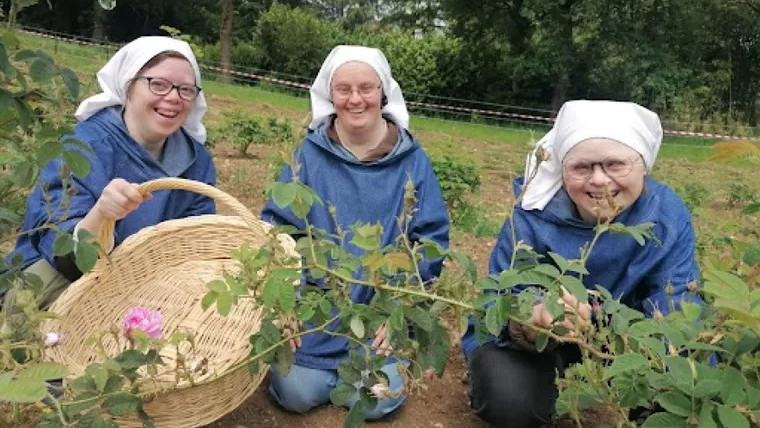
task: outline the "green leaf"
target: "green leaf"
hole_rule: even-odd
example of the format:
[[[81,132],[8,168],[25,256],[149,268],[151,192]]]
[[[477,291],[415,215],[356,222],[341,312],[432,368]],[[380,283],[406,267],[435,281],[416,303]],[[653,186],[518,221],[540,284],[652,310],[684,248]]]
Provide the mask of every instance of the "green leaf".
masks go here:
[[[91,376],[85,375],[77,378],[71,383],[72,389],[73,387],[76,391],[85,392],[96,392],[96,386],[94,381]]]
[[[316,312],[314,308],[307,305],[303,305],[298,308],[297,313],[297,317],[299,321],[305,322],[309,321],[314,316]]]
[[[15,380],[6,384],[0,385],[0,401],[5,401],[13,403],[33,403],[41,400],[46,396],[47,392],[46,383],[42,381],[27,379],[22,380]]]
[[[90,169],[90,165],[88,159],[82,154],[76,151],[70,150],[64,150],[63,153],[63,159],[66,164],[77,177],[85,177],[89,173]]]
[[[108,372],[105,367],[100,364],[91,364],[85,368],[85,373],[92,377],[96,385],[96,387],[99,391],[103,391],[107,382],[108,378]]]
[[[74,250],[76,243],[72,236],[66,233],[59,233],[54,241],[53,246],[54,255],[60,257],[70,253]]]
[[[106,394],[113,393],[113,392],[121,390],[124,384],[124,378],[120,376],[116,375],[111,375],[108,379],[106,383],[103,388],[103,393]]]
[[[78,269],[82,272],[86,272],[92,269],[98,258],[98,246],[80,239],[75,247],[75,263]]]
[[[295,308],[296,304],[296,295],[295,288],[293,284],[289,282],[282,282],[279,287],[279,301],[281,306],[284,311],[289,312]]]
[[[687,417],[691,415],[693,411],[691,400],[681,393],[677,391],[670,391],[658,395],[655,399],[664,409],[673,414],[680,416]]]
[[[363,225],[355,228],[351,243],[362,249],[367,251],[375,249],[379,246],[382,228],[378,223],[373,225]]]
[[[365,334],[365,328],[364,323],[358,315],[355,315],[351,318],[350,325],[351,330],[355,336],[359,339],[363,339]]]
[[[538,352],[543,352],[546,348],[548,346],[549,340],[549,336],[544,333],[539,333],[541,334],[538,334],[535,340],[535,345],[537,353]]]
[[[284,376],[288,373],[293,363],[294,355],[290,348],[289,343],[284,343],[275,350],[274,360],[272,364],[277,371]]]
[[[142,353],[134,349],[130,349],[122,352],[113,359],[119,364],[122,370],[133,370],[138,368],[146,363],[146,356]]]
[[[356,428],[361,426],[365,421],[365,407],[364,403],[360,401],[355,404],[349,411],[344,420],[344,428]]]
[[[47,163],[61,155],[63,151],[63,145],[56,141],[47,141],[41,145],[37,150],[37,165],[40,167],[44,167]]]
[[[617,356],[611,365],[605,369],[605,378],[608,379],[620,374],[637,370],[648,365],[647,359],[642,355],[635,353],[626,353]]]
[[[343,383],[348,384],[354,384],[360,382],[362,378],[361,372],[351,365],[350,361],[344,360],[339,364],[338,369],[338,374]]]
[[[702,405],[699,415],[699,421],[698,428],[717,428],[715,421],[712,414],[715,406],[708,401],[704,401]]]
[[[102,402],[102,408],[114,416],[125,416],[136,411],[141,401],[137,395],[128,392],[122,391],[109,396]]]
[[[18,375],[18,380],[41,381],[60,379],[65,378],[69,373],[67,367],[61,364],[50,362],[42,362],[24,368]]]
[[[279,208],[283,208],[288,206],[295,200],[298,188],[296,183],[290,183],[276,182],[272,185],[271,192],[271,197],[274,202]]]
[[[487,309],[485,319],[486,326],[489,332],[493,335],[498,336],[505,324],[509,319],[510,311],[509,302],[507,297],[499,297],[494,303],[494,304]]]
[[[498,287],[494,287],[493,281],[487,277],[484,279],[485,283],[483,288],[495,288],[498,290],[506,290],[523,283],[524,278],[517,269],[510,269],[500,273],[497,278]]]
[[[218,279],[216,279],[206,284],[207,288],[213,292],[218,293],[224,293],[228,291],[229,291],[229,289],[225,281]]]
[[[588,302],[588,291],[583,283],[578,278],[571,276],[563,275],[558,278],[559,282],[567,288],[567,290],[581,302]]]
[[[739,404],[745,398],[744,389],[746,384],[746,380],[739,370],[730,366],[725,369],[721,384],[720,397],[724,404],[731,406]]]
[[[28,105],[16,98],[13,99],[15,106],[16,110],[19,116],[19,120],[21,125],[24,129],[28,129],[31,124],[32,120],[32,115]]]
[[[713,379],[702,379],[697,382],[693,392],[693,396],[697,398],[703,398],[710,397],[717,394],[721,391],[721,382],[717,380]]]
[[[732,408],[722,405],[717,406],[718,419],[724,427],[739,428],[749,428],[750,425],[746,417],[736,410]]]
[[[408,311],[408,318],[414,323],[422,329],[430,333],[433,329],[433,319],[428,312],[419,306],[415,306]]]
[[[398,305],[393,308],[389,317],[389,325],[392,330],[396,330],[398,331],[406,327],[405,319],[403,312],[403,306]]]
[[[27,186],[29,183],[34,181],[35,171],[34,164],[24,161],[16,164],[10,171],[11,178],[14,184],[18,185],[20,187]]]
[[[38,54],[35,50],[24,49],[19,51],[15,54],[14,59],[17,61],[25,61],[31,59],[38,58]]]
[[[208,310],[209,307],[215,303],[217,298],[218,294],[214,292],[210,292],[205,295],[204,296],[201,301],[201,306],[204,311]]]
[[[355,388],[353,384],[351,384],[341,382],[334,388],[330,392],[330,399],[333,404],[337,406],[344,406],[357,392],[356,386]]]
[[[79,89],[80,87],[79,80],[75,72],[68,68],[64,68],[60,70],[60,72],[62,77],[65,85],[69,93],[70,99],[75,100],[79,98]]]
[[[695,322],[699,319],[702,310],[702,306],[698,304],[684,301],[685,302],[681,302],[681,309],[687,321],[691,322]]]
[[[218,313],[223,316],[227,316],[230,312],[232,307],[232,296],[228,291],[223,293],[218,293],[216,298],[217,310]]]
[[[15,103],[14,98],[12,93],[4,89],[0,89],[0,111],[7,111],[11,109],[15,108]]]
[[[45,83],[50,82],[57,71],[57,66],[52,62],[46,58],[38,57],[37,59],[33,60],[29,67],[29,74],[32,78],[34,80],[38,82]]]
[[[560,276],[560,272],[555,266],[548,264],[543,263],[536,266],[532,271],[543,274],[553,279],[554,279]]]
[[[667,413],[660,412],[650,415],[641,427],[644,428],[686,428],[689,426],[684,418],[679,416]]]

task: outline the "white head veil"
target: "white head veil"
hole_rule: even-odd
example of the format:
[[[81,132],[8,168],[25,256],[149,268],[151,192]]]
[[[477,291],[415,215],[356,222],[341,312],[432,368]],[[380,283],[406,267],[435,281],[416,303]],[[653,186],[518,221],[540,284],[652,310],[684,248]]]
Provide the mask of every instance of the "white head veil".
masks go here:
[[[663,133],[659,117],[653,112],[637,104],[629,102],[577,100],[567,102],[561,107],[552,129],[536,143],[536,148],[528,156],[526,164],[526,186],[521,205],[525,210],[542,210],[562,186],[562,163],[569,150],[579,143],[592,138],[601,138],[615,140],[633,149],[641,155],[648,172],[652,170],[662,139]],[[549,156],[541,162],[542,154]]]
[[[188,43],[167,37],[159,36],[147,36],[138,38],[124,46],[115,54],[97,74],[97,78],[102,92],[86,99],[80,104],[75,113],[75,117],[80,121],[84,121],[101,109],[126,103],[126,94],[128,83],[149,60],[161,53],[167,51],[174,51],[179,53],[187,59],[194,70],[196,85],[201,87],[201,78],[196,59]],[[200,92],[193,104],[191,112],[182,126],[191,137],[203,144],[206,139],[206,130],[201,121],[207,109],[207,105],[203,92]]]
[[[327,118],[336,112],[331,99],[331,83],[333,75],[337,68],[348,62],[355,61],[363,62],[371,66],[377,73],[381,80],[383,92],[387,99],[387,103],[382,109],[382,113],[390,117],[397,126],[408,129],[409,117],[401,89],[398,83],[392,78],[389,64],[385,56],[379,49],[360,46],[339,45],[332,50],[323,63],[311,87],[310,92],[312,111],[312,120],[309,126],[310,129],[315,129]]]

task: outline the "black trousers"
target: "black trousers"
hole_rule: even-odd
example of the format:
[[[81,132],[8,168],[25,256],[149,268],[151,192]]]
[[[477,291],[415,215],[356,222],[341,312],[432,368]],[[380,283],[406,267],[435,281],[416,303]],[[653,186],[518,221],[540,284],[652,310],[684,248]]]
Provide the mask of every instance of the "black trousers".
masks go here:
[[[549,352],[538,353],[499,347],[492,343],[487,343],[477,349],[468,361],[469,371],[469,393],[471,406],[475,414],[485,421],[496,427],[532,428],[550,424],[558,394],[557,388],[554,382],[557,374],[561,375],[568,366],[581,360],[580,350],[574,345],[560,345]]]

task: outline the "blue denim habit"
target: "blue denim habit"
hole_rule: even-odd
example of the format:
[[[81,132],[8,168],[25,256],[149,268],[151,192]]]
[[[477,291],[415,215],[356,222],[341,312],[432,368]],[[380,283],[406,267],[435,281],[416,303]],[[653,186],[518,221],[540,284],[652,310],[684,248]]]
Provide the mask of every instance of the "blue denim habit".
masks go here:
[[[323,201],[325,205],[313,205],[307,217],[309,224],[334,235],[337,231],[336,225],[328,210],[329,205],[334,205],[339,228],[350,232],[350,227],[358,222],[381,225],[383,229],[380,247],[393,245],[400,232],[396,219],[404,211],[404,186],[408,179],[413,180],[417,202],[408,233],[409,239],[415,243],[425,237],[448,249],[449,237],[449,218],[439,185],[428,157],[419,144],[407,130],[399,127],[398,138],[394,147],[384,158],[375,161],[361,162],[340,144],[330,139],[326,132],[330,121],[326,121],[315,130],[309,130],[305,139],[294,155],[299,166],[299,180],[313,189]],[[295,363],[304,367],[320,369],[336,369],[340,361],[348,357],[348,344],[346,339],[315,332],[302,338],[302,345],[295,354]],[[270,199],[262,211],[262,219],[277,225],[291,225],[305,231],[305,222],[296,217],[289,208],[281,209]],[[422,280],[427,281],[439,275],[442,267],[442,259],[427,259],[419,263]],[[352,285],[351,301],[362,304],[369,303],[374,294],[374,288]],[[290,183],[293,172],[286,164],[277,181]],[[349,233],[345,249],[358,257],[364,251],[349,242],[351,238]]]
[[[653,231],[659,242],[649,238],[642,247],[631,236],[608,233],[601,235],[587,260],[586,268],[589,273],[582,278],[587,289],[595,289],[596,284],[605,287],[614,298],[619,298],[623,304],[651,316],[654,307],[666,314],[671,306],[682,299],[702,302],[687,292],[688,283],[700,280],[700,272],[695,259],[695,237],[690,213],[677,194],[667,186],[646,176],[643,193],[632,205],[619,214],[615,221],[630,226],[650,222],[654,223]],[[546,255],[544,262],[549,261],[548,252],[554,252],[567,259],[577,259],[580,255],[580,248],[591,241],[595,235],[594,226],[581,219],[573,202],[562,187],[543,210],[527,211],[518,206],[514,212],[514,219],[516,239],[532,247],[539,254]],[[510,223],[506,220],[490,257],[489,274],[496,275],[510,268],[513,245]],[[468,357],[478,346],[472,324],[462,339],[463,352]],[[523,177],[514,180],[515,195],[519,194],[523,184]],[[503,329],[500,339],[508,341],[507,329]],[[669,283],[672,287],[672,297],[668,296],[665,290]],[[495,337],[489,337],[487,341],[495,341]]]
[[[93,152],[75,148],[72,144],[66,144],[67,150],[76,150],[87,158],[91,171],[84,177],[73,177],[71,182],[77,191],[71,198],[68,208],[61,203],[64,189],[60,175],[63,159],[59,157],[48,163],[41,172],[38,182],[28,199],[22,231],[14,250],[7,258],[7,264],[16,255],[23,256],[21,270],[43,257],[55,267],[53,248],[57,233],[50,229],[32,230],[46,223],[55,222],[63,231],[72,232],[75,226],[93,207],[107,184],[113,179],[121,178],[129,182],[138,183],[165,177],[179,177],[203,182],[211,185],[215,185],[215,168],[210,154],[201,144],[193,139],[181,128],[168,138],[161,161],[156,160],[151,154],[129,135],[123,120],[121,105],[101,110],[86,120],[76,125],[73,135],[64,137],[64,141],[71,138],[77,139],[86,144]],[[162,221],[216,212],[213,199],[192,192],[181,190],[162,190],[153,192],[153,198],[142,203],[140,207],[115,224],[115,245],[119,245],[124,239],[145,227],[154,225]]]

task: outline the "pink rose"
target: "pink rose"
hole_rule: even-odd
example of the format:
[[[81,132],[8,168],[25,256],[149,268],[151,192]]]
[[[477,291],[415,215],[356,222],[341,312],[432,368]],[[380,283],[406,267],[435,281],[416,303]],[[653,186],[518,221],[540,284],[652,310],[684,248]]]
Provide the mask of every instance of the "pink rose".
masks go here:
[[[123,324],[125,337],[131,338],[131,333],[133,329],[141,330],[150,337],[155,339],[161,337],[162,331],[162,317],[160,312],[140,307],[134,307],[128,311]]]

